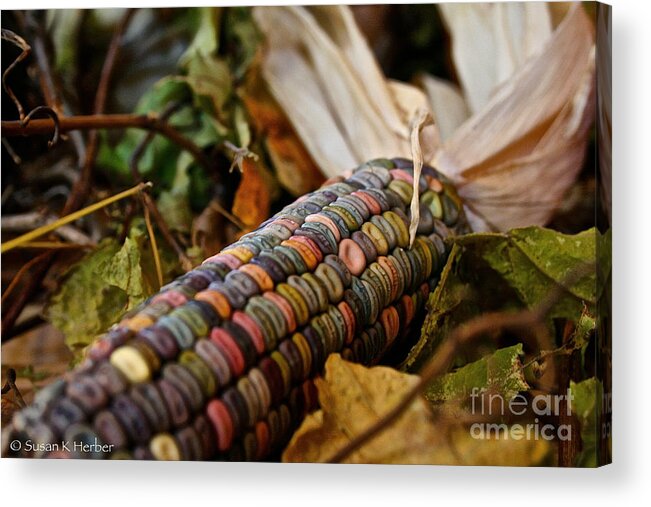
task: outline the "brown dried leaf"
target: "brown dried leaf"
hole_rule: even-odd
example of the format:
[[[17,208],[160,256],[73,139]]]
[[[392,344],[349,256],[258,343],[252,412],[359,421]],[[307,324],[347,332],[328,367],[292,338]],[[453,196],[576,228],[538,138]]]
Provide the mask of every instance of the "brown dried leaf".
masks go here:
[[[283,455],[283,462],[324,462],[398,403],[405,394],[418,382],[418,378],[387,367],[368,368],[345,361],[336,353],[327,359],[324,379],[316,379],[322,410],[308,416],[294,435]],[[345,462],[352,463],[482,465],[499,465],[524,466],[537,464],[548,455],[550,448],[548,442],[505,440],[473,440],[467,429],[453,424],[454,418],[436,418],[425,399],[418,398],[395,423],[350,456]]]
[[[251,231],[269,216],[270,209],[271,195],[270,189],[265,180],[261,167],[250,157],[244,157],[242,160],[242,174],[241,181],[235,195],[232,212]]]

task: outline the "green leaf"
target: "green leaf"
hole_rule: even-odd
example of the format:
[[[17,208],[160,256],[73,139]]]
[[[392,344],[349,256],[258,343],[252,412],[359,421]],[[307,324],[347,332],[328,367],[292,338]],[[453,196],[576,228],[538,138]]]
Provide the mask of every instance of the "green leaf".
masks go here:
[[[54,49],[54,54],[55,58],[54,65],[60,76],[69,76],[74,74],[72,69],[78,58],[79,45],[74,42],[78,36],[81,24],[83,20],[83,11],[79,9],[50,9],[45,12],[48,28]]]
[[[195,212],[200,213],[209,203],[212,196],[213,182],[208,175],[202,166],[194,164],[188,168],[189,181],[189,202],[191,209]]]
[[[578,383],[570,382],[570,390],[573,397],[572,404],[572,412],[578,418],[580,426],[580,432],[582,443],[582,449],[577,457],[576,466],[581,467],[596,467],[598,463],[597,449],[600,436],[599,425],[601,414],[601,402],[603,395],[603,387],[601,381],[593,377]]]
[[[176,78],[179,82],[185,82],[194,93],[196,106],[210,114],[214,120],[213,125],[219,134],[223,136],[227,134],[228,130],[226,126],[230,123],[226,105],[232,95],[232,79],[227,62],[223,59],[216,56],[197,53],[187,64],[187,76],[180,76]]]
[[[100,243],[97,249],[87,255],[67,272],[65,279],[56,293],[52,297],[47,312],[47,316],[54,326],[65,334],[66,345],[73,348],[90,344],[94,337],[113,324],[126,309],[128,295],[117,286],[108,285],[104,279],[98,275],[99,266],[110,261],[121,248],[112,237]]]
[[[507,233],[492,233],[470,234],[456,238],[437,286],[428,299],[428,313],[423,324],[420,339],[409,352],[401,367],[410,372],[418,372],[454,328],[483,313],[493,311],[516,311],[537,306],[557,287],[564,283],[568,274],[589,264],[595,264],[597,231],[593,229],[572,236],[541,228],[531,227],[523,229],[515,229]],[[563,292],[550,313],[548,324],[551,330],[554,318],[561,317],[577,322],[584,313],[595,315],[596,287],[596,269],[591,269],[588,274]],[[465,362],[476,360],[476,356],[468,358]]]
[[[157,203],[159,210],[166,221],[170,229],[187,233],[190,231],[193,217],[189,197],[190,187],[189,168],[193,161],[192,156],[188,153],[183,152],[178,158],[175,177],[170,190],[163,191],[158,199]]]
[[[499,394],[505,400],[509,400],[519,392],[528,390],[529,386],[525,380],[520,359],[523,354],[523,347],[521,343],[513,346],[497,350],[492,354],[462,367],[435,380],[425,391],[425,397],[431,402],[439,402],[451,400],[467,401],[473,389],[484,390],[494,394]]]
[[[458,245],[454,245],[440,276],[439,283],[429,298],[427,306],[428,312],[422,330],[421,337],[409,353],[401,368],[413,372],[419,371],[453,326],[457,317],[463,319],[474,314],[469,305],[464,303],[468,298],[469,286],[461,281],[457,273],[458,263],[461,257],[462,250]]]
[[[134,151],[148,133],[141,129],[126,129],[117,143],[112,143],[106,133],[101,133],[101,141],[97,159],[97,164],[112,176],[116,176],[123,182],[131,182],[130,160]],[[139,162],[138,167],[140,174],[152,180],[157,184],[167,185],[175,173],[176,160],[180,152],[180,148],[161,135],[156,135],[148,144]],[[186,100],[191,96],[189,88],[185,83],[169,78],[165,78],[154,85],[149,92],[142,97],[136,109],[136,113],[143,114],[160,113],[171,102]],[[177,128],[186,128],[194,123],[191,108],[186,108],[173,115],[170,119],[170,124]]]
[[[129,235],[121,246],[114,238],[107,238],[93,251],[88,254],[68,270],[59,288],[53,295],[46,313],[49,320],[65,334],[66,344],[74,350],[87,345],[92,342],[94,338],[120,319],[123,314],[136,306],[157,290],[157,278],[151,252],[151,247],[141,221],[135,220]],[[170,261],[170,255],[163,251],[161,256],[165,279],[170,277],[176,266]]]
[[[199,24],[196,30],[195,36],[190,45],[180,59],[181,66],[185,67],[198,55],[207,55],[214,54],[218,51],[220,24],[221,14],[222,10],[217,7],[202,7],[195,9],[199,18]]]
[[[180,155],[185,152],[178,146],[162,135],[156,135],[148,144],[138,164],[139,174],[155,182],[155,190],[171,189],[175,181]],[[148,133],[141,129],[127,129],[117,144],[110,143],[107,135],[103,132],[98,157],[98,165],[111,174],[126,182],[131,181],[130,160],[136,148]],[[187,105],[182,107],[169,118],[169,123],[201,148],[216,144],[220,139],[215,127],[215,123],[210,114]],[[187,100],[192,97],[192,92],[184,78],[170,77],[160,81],[141,99],[136,112],[143,114],[161,113],[169,103]]]
[[[171,102],[182,101],[189,98],[188,88],[184,84],[173,77],[166,77],[155,83],[148,93],[145,94],[139,101],[135,113],[145,114],[153,112],[159,112],[165,108],[165,106]]]
[[[238,81],[242,79],[253,61],[263,39],[261,34],[252,18],[250,7],[232,7],[226,10],[224,24],[223,24],[225,44],[234,51],[231,60],[234,77]]]
[[[127,295],[126,311],[137,305],[149,295],[153,293],[155,289],[145,277],[141,265],[142,256],[141,252],[144,248],[145,236],[136,229],[132,229],[132,234],[126,238],[124,243],[118,251],[111,258],[105,259],[98,263],[97,274],[109,285],[120,289]]]
[[[597,231],[593,228],[575,235],[566,235],[552,230],[535,227],[516,229],[504,234],[483,233],[466,235],[457,239],[460,245],[472,249],[496,271],[502,276],[507,283],[517,291],[521,299],[527,306],[531,307],[541,302],[558,285],[564,286],[565,291],[552,311],[553,317],[577,317],[581,313],[584,301],[593,307],[597,299],[596,288],[596,268],[592,269],[584,276],[570,286],[565,286],[567,277],[585,264],[595,264]]]

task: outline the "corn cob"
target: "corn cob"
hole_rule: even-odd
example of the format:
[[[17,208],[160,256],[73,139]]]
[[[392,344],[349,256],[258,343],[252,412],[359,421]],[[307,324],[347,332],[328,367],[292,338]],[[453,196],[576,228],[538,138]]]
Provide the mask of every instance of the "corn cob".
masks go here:
[[[3,436],[3,455],[46,457],[98,457],[176,460],[262,460],[282,449],[303,417],[318,405],[313,379],[320,374],[329,353],[338,352],[346,359],[372,365],[397,344],[417,318],[448,256],[444,238],[469,230],[459,201],[450,183],[433,168],[425,166],[418,182],[420,217],[416,239],[409,248],[409,205],[414,187],[412,162],[402,159],[380,159],[366,163],[347,176],[327,181],[322,188],[302,197],[232,245],[168,285],[129,314],[89,348],[85,363],[37,393],[33,404],[16,413]],[[7,446],[13,440],[32,443],[17,450]],[[69,449],[51,445],[63,441],[69,442]]]

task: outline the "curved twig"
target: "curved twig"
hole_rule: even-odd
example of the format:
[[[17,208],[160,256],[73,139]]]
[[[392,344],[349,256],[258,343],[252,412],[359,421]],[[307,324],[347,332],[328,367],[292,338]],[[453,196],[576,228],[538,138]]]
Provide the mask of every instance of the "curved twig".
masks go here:
[[[25,117],[24,109],[21,103],[13,92],[11,88],[7,83],[7,78],[14,68],[31,54],[31,47],[24,39],[8,29],[1,29],[1,38],[15,45],[21,50],[21,54],[17,56],[15,60],[8,66],[2,76],[2,84],[5,91],[9,96],[18,110],[20,121]]]
[[[33,117],[37,114],[43,113],[51,118],[54,124],[52,138],[48,142],[48,148],[52,147],[58,142],[60,138],[60,134],[59,117],[55,110],[48,106],[37,106],[21,119],[23,126],[27,126],[31,122]]]

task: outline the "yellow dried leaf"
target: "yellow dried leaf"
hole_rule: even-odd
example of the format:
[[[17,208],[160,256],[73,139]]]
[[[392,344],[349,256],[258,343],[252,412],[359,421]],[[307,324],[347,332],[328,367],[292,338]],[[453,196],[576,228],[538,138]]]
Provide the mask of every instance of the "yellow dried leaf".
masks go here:
[[[370,369],[345,361],[337,353],[328,357],[325,368],[325,379],[316,379],[322,413],[310,416],[296,433],[283,455],[283,461],[312,462],[325,461],[351,439],[376,421],[380,415],[390,410],[413,385],[418,382],[418,377],[401,373],[388,367],[375,367]],[[453,453],[440,449],[443,439],[436,429],[432,412],[426,401],[420,397],[408,408],[400,419],[388,430],[351,455],[347,462],[358,463],[454,463]]]
[[[387,367],[366,367],[345,361],[336,353],[327,359],[324,379],[316,379],[321,410],[308,416],[294,435],[283,455],[283,462],[322,462],[329,459],[352,439],[377,421],[379,417],[391,410],[418,381],[418,376],[409,375]],[[351,463],[482,465],[493,464],[506,464],[523,466],[537,464],[548,455],[550,448],[548,442],[505,440],[474,440],[465,428],[452,425],[451,418],[436,418],[429,404],[419,397],[395,423],[351,455],[346,461]]]

